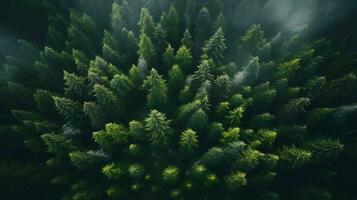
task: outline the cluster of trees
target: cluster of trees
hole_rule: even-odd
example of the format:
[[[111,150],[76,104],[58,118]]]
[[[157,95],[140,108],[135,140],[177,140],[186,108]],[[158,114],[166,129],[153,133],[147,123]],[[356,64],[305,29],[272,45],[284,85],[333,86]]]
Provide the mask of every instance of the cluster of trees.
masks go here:
[[[7,57],[3,64],[6,78],[0,81],[0,198],[5,199],[71,199],[80,200],[113,199],[272,199],[303,199],[307,200],[354,199],[357,194],[353,187],[357,169],[357,124],[357,71],[354,67],[356,56],[342,51],[326,39],[310,41],[306,30],[283,32],[272,39],[268,38],[261,24],[251,24],[245,31],[234,27],[232,9],[246,1],[217,0],[159,1],[122,0],[111,3],[111,11],[106,20],[105,12],[92,13],[95,7],[78,8],[68,1],[59,1],[63,9],[56,11],[56,5],[45,1],[50,14],[46,46],[41,48],[23,40],[18,40],[15,53]]]

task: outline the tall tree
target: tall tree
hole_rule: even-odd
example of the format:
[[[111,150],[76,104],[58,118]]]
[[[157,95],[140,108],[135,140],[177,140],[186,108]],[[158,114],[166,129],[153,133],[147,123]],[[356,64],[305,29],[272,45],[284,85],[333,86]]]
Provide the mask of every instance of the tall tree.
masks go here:
[[[155,50],[155,48],[151,40],[146,34],[142,34],[140,37],[139,47],[139,51],[138,52],[140,56],[142,56],[149,65],[150,66],[152,65],[154,60],[155,60],[156,55]]]
[[[203,53],[208,55],[208,57],[213,59],[215,62],[220,63],[223,58],[224,54],[223,56],[224,51],[227,47],[226,48],[224,34],[222,28],[219,28],[212,37],[208,40],[206,44],[203,48]]]
[[[172,130],[169,125],[171,120],[167,120],[165,114],[162,113],[156,110],[152,110],[148,116],[145,120],[145,128],[149,135],[150,140],[152,145],[155,147],[167,147],[169,144],[172,134]]]
[[[153,38],[154,38],[155,28],[155,23],[152,16],[151,15],[149,9],[145,8],[142,8],[141,10],[140,19],[138,23],[140,29],[140,33],[142,34],[146,34],[148,37]]]
[[[89,16],[85,14],[75,13],[76,12],[71,12],[70,17],[70,25],[67,30],[67,38],[66,45],[68,50],[76,49],[80,50],[91,56],[93,56],[97,54],[99,49],[99,37],[96,24],[95,23],[93,19]]]
[[[178,42],[179,34],[179,17],[175,7],[171,6],[169,10],[163,13],[160,19],[160,24],[166,29],[167,33],[167,39],[170,44],[177,48],[178,46],[179,40]]]
[[[198,57],[201,52],[201,48],[202,48],[204,44],[204,40],[205,42],[211,34],[211,32],[209,31],[207,31],[207,27],[210,27],[211,25],[211,16],[209,10],[205,7],[203,7],[199,12],[196,21],[196,26],[194,32],[195,43],[194,44],[195,47],[194,52],[194,56],[197,57]]]
[[[143,87],[147,89],[148,91],[147,100],[148,106],[152,109],[165,110],[168,103],[167,94],[168,90],[165,81],[161,75],[159,75],[157,71],[153,68],[150,72],[149,77],[148,75],[145,81],[144,79]]]
[[[191,66],[192,64],[192,55],[190,50],[185,46],[181,46],[177,51],[175,58],[176,64],[177,64],[181,67],[182,67],[185,72],[188,73],[192,72]]]

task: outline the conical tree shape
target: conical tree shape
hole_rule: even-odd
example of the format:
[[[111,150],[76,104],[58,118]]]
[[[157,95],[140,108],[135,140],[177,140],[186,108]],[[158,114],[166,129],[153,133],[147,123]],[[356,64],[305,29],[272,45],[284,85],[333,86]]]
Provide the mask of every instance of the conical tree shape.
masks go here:
[[[155,147],[164,147],[168,146],[172,135],[172,130],[169,125],[170,121],[171,120],[167,120],[165,114],[161,113],[160,112],[156,110],[152,110],[148,116],[145,120],[145,129],[148,133],[150,138],[151,144]]]

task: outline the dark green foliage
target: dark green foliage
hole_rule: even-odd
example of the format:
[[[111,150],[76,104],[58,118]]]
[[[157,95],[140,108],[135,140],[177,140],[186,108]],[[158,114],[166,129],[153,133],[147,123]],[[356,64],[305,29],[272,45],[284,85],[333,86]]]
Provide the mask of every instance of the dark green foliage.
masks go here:
[[[296,16],[293,11],[300,8],[296,2],[291,10],[273,1],[247,0],[129,0],[102,1],[98,0],[78,1],[63,0],[55,2],[41,0],[27,1],[26,5],[37,11],[38,23],[45,24],[46,40],[36,46],[19,39],[15,47],[3,50],[8,47],[0,34],[0,199],[66,199],[85,200],[110,199],[175,199],[179,200],[282,199],[355,199],[354,181],[357,177],[356,125],[357,113],[357,87],[356,54],[345,52],[343,45],[323,39],[309,41],[317,36],[310,33],[320,26],[296,27],[301,21],[291,22]],[[272,6],[283,10],[272,14],[268,11]],[[323,12],[317,12],[321,17],[321,27],[325,27]],[[276,18],[287,23],[275,25]],[[344,36],[347,42],[353,31]],[[284,18],[286,11],[292,15]]]

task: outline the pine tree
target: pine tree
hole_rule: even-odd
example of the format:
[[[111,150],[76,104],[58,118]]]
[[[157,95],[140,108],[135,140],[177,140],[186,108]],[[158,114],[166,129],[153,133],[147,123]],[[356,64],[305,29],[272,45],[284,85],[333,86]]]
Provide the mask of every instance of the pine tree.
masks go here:
[[[124,116],[125,111],[124,110],[123,103],[115,96],[113,92],[104,86],[102,85],[96,84],[93,89],[94,95],[96,98],[98,103],[111,119],[119,119],[123,116]]]
[[[195,46],[194,53],[195,57],[199,57],[198,56],[201,52],[201,48],[203,47],[204,41],[206,41],[211,34],[209,30],[208,32],[206,28],[211,26],[211,16],[209,10],[205,7],[203,7],[199,12],[196,21],[196,26],[194,32],[195,43],[194,46]]]
[[[93,137],[94,141],[100,145],[104,150],[108,150],[109,151],[116,146],[122,144],[126,144],[128,141],[128,136],[126,128],[119,124],[109,123],[105,125],[105,130],[98,131],[93,133]]]
[[[257,56],[261,58],[266,58],[269,53],[271,46],[267,41],[265,38],[263,29],[262,29],[261,25],[258,25],[254,24],[249,28],[241,38],[239,48],[242,52],[246,52],[241,56],[249,57],[250,56]]]
[[[182,46],[186,46],[188,49],[192,49],[193,45],[192,37],[190,33],[189,29],[186,29],[184,33],[183,38],[181,40],[181,44]]]
[[[149,10],[146,8],[142,8],[141,11],[139,23],[138,23],[140,30],[141,35],[145,35],[144,34],[151,38],[154,38],[155,28],[155,24]]]
[[[59,113],[64,116],[65,120],[69,122],[72,125],[77,126],[81,126],[83,122],[83,116],[82,109],[81,105],[77,102],[75,102],[70,99],[69,99],[62,97],[53,97],[54,101],[54,102]]]
[[[179,177],[180,173],[179,175],[179,170],[178,168],[173,166],[168,166],[170,167],[165,168],[162,174],[163,178],[163,181],[169,184],[172,184],[178,181]]]
[[[88,117],[90,119],[91,125],[94,129],[98,129],[102,128],[105,124],[106,120],[106,116],[101,108],[94,102],[85,102],[83,106],[83,111]]]
[[[198,146],[198,137],[196,132],[191,129],[188,129],[181,133],[180,138],[180,143],[179,141],[181,151],[185,154],[189,156],[190,154],[194,153],[195,150]]]
[[[244,187],[246,184],[247,186],[246,173],[241,172],[237,171],[238,172],[234,172],[226,178],[226,183],[228,188],[232,190],[236,190],[241,187]]]
[[[163,66],[164,64],[164,69],[170,69],[173,65],[175,61],[175,55],[174,50],[170,44],[169,44],[162,56]]]
[[[160,19],[160,24],[166,29],[167,33],[167,39],[169,43],[173,44],[174,47],[177,47],[179,42],[178,40],[179,36],[179,17],[175,7],[171,6],[169,10],[168,11],[163,13]]]
[[[213,86],[212,91],[213,89],[212,95],[213,93],[213,99],[217,102],[224,100],[227,100],[231,94],[232,90],[233,84],[228,75],[220,75],[222,76],[218,76],[213,82]]]
[[[205,60],[196,68],[198,68],[194,73],[192,77],[192,83],[195,87],[200,86],[206,81],[211,81],[213,80],[212,69],[210,64],[209,61]]]
[[[70,25],[67,30],[67,40],[66,45],[68,50],[76,49],[80,50],[91,56],[95,55],[98,51],[99,40],[98,42],[99,37],[97,34],[97,27],[93,19],[89,16],[85,14],[82,14],[71,12],[70,17]]]
[[[82,52],[78,50],[73,49],[72,52],[72,56],[74,60],[78,74],[82,75],[86,75],[88,72],[88,68],[89,58]]]
[[[169,97],[173,97],[171,100],[171,101],[175,101],[181,89],[183,88],[185,80],[181,69],[180,66],[174,64],[168,73],[168,83],[169,93]]]
[[[146,34],[142,34],[140,37],[139,47],[139,51],[138,52],[140,56],[142,56],[149,65],[150,66],[154,64],[155,58],[156,57],[155,50],[154,46],[151,40]]]
[[[111,22],[111,26],[113,30],[114,33],[117,34],[121,32],[122,28],[126,27],[125,26],[125,20],[123,18],[123,13],[124,11],[120,4],[114,2],[112,5]]]
[[[118,41],[114,38],[110,32],[106,31],[104,32],[103,45],[103,58],[109,62],[114,64],[118,66],[122,65],[123,61],[123,59],[119,52],[117,48],[119,47]]]
[[[81,77],[74,74],[69,73],[65,71],[64,72],[64,80],[66,81],[65,84],[65,95],[69,97],[74,98],[82,99],[86,98],[87,92],[88,94],[88,89],[84,78]]]
[[[168,90],[165,81],[162,77],[162,76],[158,74],[156,70],[153,68],[150,73],[150,74],[145,81],[144,79],[143,88],[147,88],[148,92],[147,99],[148,106],[153,109],[157,109],[162,110],[166,109],[167,103],[168,103],[167,94]]]
[[[119,97],[124,100],[124,99],[126,100],[130,99],[133,95],[129,92],[133,92],[133,85],[131,81],[126,75],[122,74],[116,74],[113,78],[110,83],[110,85],[114,93]]]
[[[188,73],[192,72],[191,66],[192,64],[192,55],[189,49],[185,46],[181,46],[177,51],[176,53],[175,60],[176,64],[177,64],[184,69],[185,72]]]
[[[148,132],[151,143],[154,147],[167,147],[169,144],[172,134],[172,130],[169,125],[171,120],[167,120],[165,114],[161,113],[160,112],[156,110],[152,110],[148,116],[145,120],[145,130]]]
[[[208,40],[206,44],[203,48],[203,53],[206,54],[216,62],[220,63],[221,59],[222,61],[224,51],[227,47],[226,48],[224,34],[222,30],[222,28],[219,28],[212,37]]]

